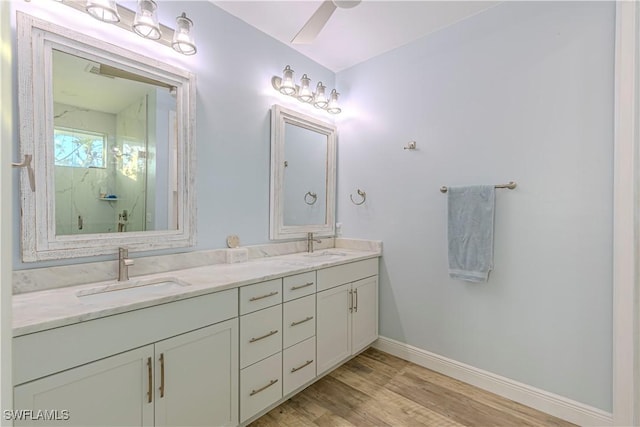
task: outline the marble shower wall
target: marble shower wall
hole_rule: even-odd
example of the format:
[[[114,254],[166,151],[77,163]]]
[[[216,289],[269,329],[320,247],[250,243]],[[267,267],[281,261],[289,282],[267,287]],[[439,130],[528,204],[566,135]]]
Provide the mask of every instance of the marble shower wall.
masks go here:
[[[114,213],[112,202],[106,202],[99,199],[100,192],[111,192],[115,185],[115,178],[114,171],[110,164],[111,159],[109,155],[116,139],[116,116],[112,114],[83,109],[77,107],[56,103],[54,107],[55,125],[61,127],[103,133],[107,136],[106,159],[106,168],[83,168],[64,166],[54,166],[54,176],[56,188],[55,196],[56,228],[58,234],[78,234],[108,232],[115,231]]]

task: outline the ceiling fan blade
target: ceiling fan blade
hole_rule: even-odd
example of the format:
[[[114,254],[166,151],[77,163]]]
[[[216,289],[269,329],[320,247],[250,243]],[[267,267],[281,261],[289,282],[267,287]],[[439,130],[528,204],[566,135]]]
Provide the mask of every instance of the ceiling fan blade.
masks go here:
[[[332,0],[325,0],[316,11],[292,40],[292,44],[307,44],[312,43],[325,25],[337,7]]]

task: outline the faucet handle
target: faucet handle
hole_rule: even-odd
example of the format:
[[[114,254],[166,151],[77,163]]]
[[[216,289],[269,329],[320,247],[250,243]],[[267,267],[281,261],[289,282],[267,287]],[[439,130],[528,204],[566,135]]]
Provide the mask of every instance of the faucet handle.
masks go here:
[[[119,259],[123,261],[125,265],[133,265],[135,260],[128,258],[128,249],[120,247],[119,250]]]

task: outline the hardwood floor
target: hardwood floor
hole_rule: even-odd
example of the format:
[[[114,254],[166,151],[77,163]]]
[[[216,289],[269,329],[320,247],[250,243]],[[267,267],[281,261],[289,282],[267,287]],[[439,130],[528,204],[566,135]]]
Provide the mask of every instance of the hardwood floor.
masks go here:
[[[250,427],[280,426],[289,427],[312,426],[316,427],[335,426],[455,426],[502,426],[506,427],[525,426],[574,426],[572,424],[538,411],[374,349],[369,349],[252,423]]]

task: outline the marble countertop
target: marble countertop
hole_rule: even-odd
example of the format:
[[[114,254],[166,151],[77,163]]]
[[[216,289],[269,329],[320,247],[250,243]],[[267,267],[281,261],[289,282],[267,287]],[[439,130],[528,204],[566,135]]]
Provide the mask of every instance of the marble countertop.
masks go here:
[[[287,255],[267,257],[234,264],[218,264],[172,271],[138,277],[131,279],[132,284],[153,282],[165,279],[177,281],[184,285],[148,292],[124,293],[112,292],[106,299],[78,298],[79,295],[93,294],[107,286],[115,284],[115,280],[14,295],[13,300],[13,337],[19,336],[152,306],[268,280],[328,267],[380,256],[380,252],[376,251],[337,248],[319,251],[321,255],[311,256],[305,253],[296,253]]]

